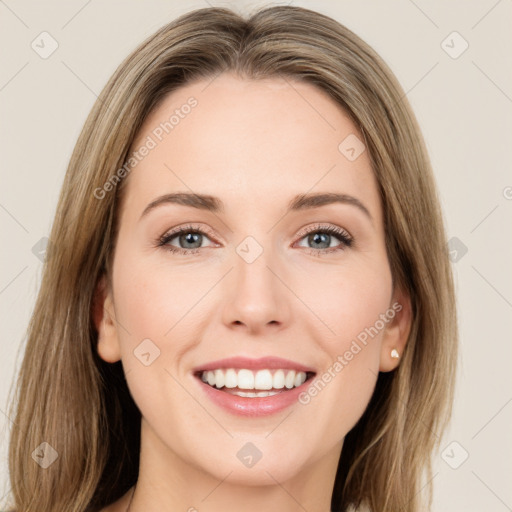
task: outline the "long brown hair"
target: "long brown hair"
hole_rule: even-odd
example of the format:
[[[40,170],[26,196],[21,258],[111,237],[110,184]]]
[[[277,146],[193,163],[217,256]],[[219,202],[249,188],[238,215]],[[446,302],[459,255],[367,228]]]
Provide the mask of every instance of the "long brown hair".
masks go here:
[[[451,413],[457,354],[457,329],[452,273],[445,245],[445,231],[432,172],[420,131],[403,91],[389,68],[364,41],[338,22],[317,12],[289,5],[264,8],[245,18],[225,8],[207,8],[193,11],[162,27],[121,63],[98,98],[79,137],[64,180],[53,225],[38,298],[28,327],[26,348],[10,413],[13,423],[9,449],[9,467],[14,508],[20,512],[81,512],[97,510],[121,497],[137,480],[140,442],[140,412],[131,398],[120,362],[109,364],[100,359],[96,352],[97,334],[91,316],[96,284],[103,274],[110,279],[122,185],[97,197],[98,193],[124,164],[135,137],[144,120],[166,94],[197,78],[212,78],[228,69],[250,79],[284,76],[314,84],[346,110],[363,134],[381,194],[389,261],[395,285],[400,286],[410,295],[414,319],[406,348],[397,371],[380,373],[372,399],[363,416],[345,438],[332,496],[333,512],[364,505],[373,511],[420,511],[422,478],[430,481],[432,451],[436,448]],[[33,451],[49,449],[55,450],[57,461],[45,468],[34,462]],[[432,504],[430,485],[425,501]]]

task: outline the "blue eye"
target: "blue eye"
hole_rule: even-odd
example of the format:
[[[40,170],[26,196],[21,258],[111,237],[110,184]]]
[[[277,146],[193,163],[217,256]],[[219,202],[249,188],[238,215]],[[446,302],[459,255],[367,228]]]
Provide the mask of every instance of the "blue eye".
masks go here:
[[[203,237],[208,235],[205,231],[199,228],[189,225],[180,228],[170,233],[166,234],[159,240],[158,245],[163,247],[173,253],[186,254],[192,254],[197,253],[202,246]],[[189,247],[181,248],[170,245],[170,242],[177,238],[179,242],[186,245],[190,244],[194,247]]]
[[[333,226],[315,226],[306,230],[306,234],[300,240],[306,239],[308,244],[316,245],[319,250],[309,251],[310,253],[318,256],[338,251],[351,247],[353,243],[353,239],[348,232],[340,228]],[[333,247],[331,245],[333,238],[338,240],[340,244]],[[318,247],[319,245],[323,247]]]
[[[353,239],[348,232],[340,228],[333,226],[325,226],[318,225],[308,228],[299,240],[307,239],[307,243],[314,245],[306,248],[312,254],[319,256],[338,251],[351,247],[353,243]],[[177,229],[164,235],[158,240],[157,245],[173,253],[188,255],[198,253],[201,248],[206,248],[203,244],[205,238],[209,239],[212,235],[200,227],[189,225]],[[177,238],[179,244],[186,247],[177,247],[170,243]],[[333,239],[337,239],[340,243],[333,247],[331,243]]]

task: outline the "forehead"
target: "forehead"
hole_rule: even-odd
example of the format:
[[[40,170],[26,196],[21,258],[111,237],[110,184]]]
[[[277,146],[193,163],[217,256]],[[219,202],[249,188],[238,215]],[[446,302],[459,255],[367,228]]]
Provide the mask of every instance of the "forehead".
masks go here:
[[[151,148],[130,173],[127,185],[127,204],[141,211],[155,196],[178,190],[221,196],[225,203],[240,207],[260,207],[269,202],[287,203],[291,197],[301,193],[327,191],[351,194],[365,202],[375,218],[380,216],[377,189],[367,150],[357,155],[364,146],[360,132],[342,108],[323,91],[311,84],[282,78],[259,80],[242,79],[228,72],[213,79],[203,79],[184,86],[169,94],[145,121],[132,147],[132,153],[145,145]],[[357,158],[351,153],[346,153],[347,145],[355,148]]]

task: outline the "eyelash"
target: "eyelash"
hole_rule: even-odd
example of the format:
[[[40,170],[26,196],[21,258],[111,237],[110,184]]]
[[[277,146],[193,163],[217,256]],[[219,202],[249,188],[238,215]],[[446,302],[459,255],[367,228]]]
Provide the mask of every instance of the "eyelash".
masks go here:
[[[299,240],[301,240],[311,233],[322,233],[335,236],[341,243],[339,246],[316,250],[310,248],[305,251],[315,256],[321,256],[349,248],[353,245],[354,239],[350,236],[348,232],[338,227],[325,225],[316,225],[307,228],[301,235]],[[209,230],[196,226],[188,225],[179,228],[174,231],[165,234],[157,240],[157,246],[165,249],[172,253],[187,255],[196,254],[202,247],[191,249],[184,249],[168,245],[171,240],[182,234],[199,234],[208,236],[214,238]]]

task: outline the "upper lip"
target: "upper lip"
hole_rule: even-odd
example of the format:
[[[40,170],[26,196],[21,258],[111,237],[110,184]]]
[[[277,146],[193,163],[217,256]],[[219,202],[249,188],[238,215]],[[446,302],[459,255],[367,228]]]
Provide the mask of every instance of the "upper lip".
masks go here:
[[[252,370],[271,369],[283,369],[296,370],[305,372],[316,373],[314,369],[300,363],[291,360],[278,357],[267,356],[262,358],[234,357],[221,359],[203,364],[196,367],[192,370],[195,373],[209,370],[234,368],[235,369],[248,369]]]

